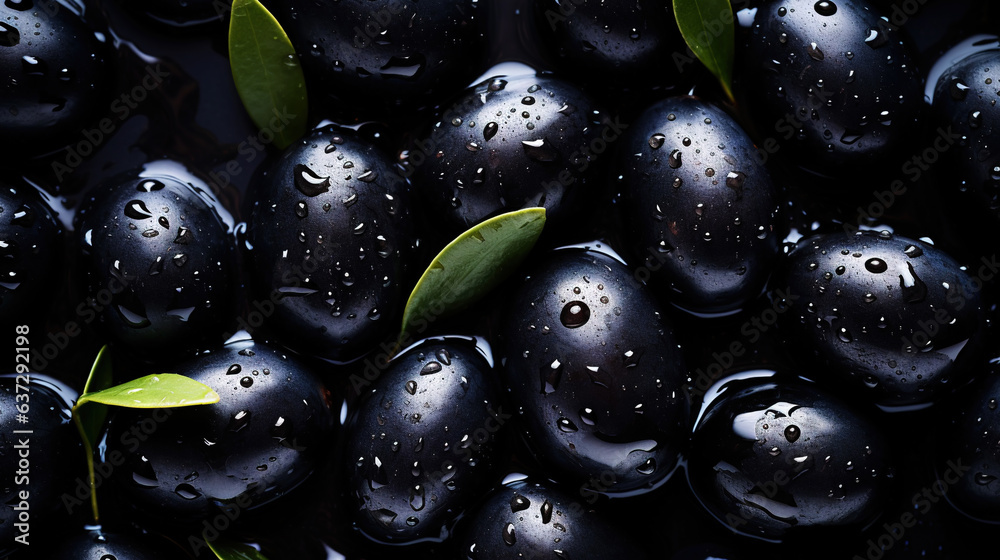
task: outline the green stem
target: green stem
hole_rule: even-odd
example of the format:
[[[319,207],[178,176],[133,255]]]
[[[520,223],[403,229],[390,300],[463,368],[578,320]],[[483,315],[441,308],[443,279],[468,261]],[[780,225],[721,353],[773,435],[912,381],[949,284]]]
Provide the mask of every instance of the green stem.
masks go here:
[[[81,436],[87,460],[88,472],[88,478],[90,490],[90,495],[94,522],[99,524],[99,514],[96,489],[96,479],[94,463],[93,449],[82,424],[79,414],[77,414],[77,409],[81,404],[79,401],[73,410],[73,419]]]

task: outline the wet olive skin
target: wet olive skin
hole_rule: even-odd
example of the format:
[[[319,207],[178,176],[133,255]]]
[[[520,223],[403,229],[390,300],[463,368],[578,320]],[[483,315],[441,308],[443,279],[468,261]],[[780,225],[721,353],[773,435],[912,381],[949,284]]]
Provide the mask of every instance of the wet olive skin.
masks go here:
[[[196,26],[213,22],[222,22],[224,17],[228,18],[232,3],[215,0],[147,0],[141,4],[124,1],[121,2],[124,7],[155,22],[176,28]]]
[[[5,78],[0,89],[0,149],[7,153],[39,154],[73,141],[95,116],[105,110],[112,81],[113,55],[110,46],[102,39],[77,15],[54,0],[21,0],[0,5],[0,72]]]
[[[565,2],[554,0],[537,0],[536,5],[536,23],[547,47],[555,53],[562,69],[571,69],[577,80],[613,83],[617,89],[662,80],[671,64],[671,55],[683,45],[670,5],[641,0],[580,0]]]
[[[1000,449],[995,445],[1000,436],[1000,405],[1000,383],[995,375],[988,375],[968,387],[959,398],[955,399],[954,413],[942,431],[947,445],[937,451],[937,460],[938,475],[942,477],[949,470],[947,482],[952,482],[956,473],[958,480],[948,488],[947,499],[957,509],[969,517],[991,523],[1000,522],[1000,489],[995,481],[1000,477]]]
[[[616,176],[621,177],[623,223],[627,224],[632,251],[649,271],[657,286],[681,307],[701,312],[721,312],[737,309],[762,292],[778,250],[778,190],[759,157],[755,145],[734,120],[722,110],[696,98],[680,97],[662,100],[646,110],[630,126],[618,152]]]
[[[684,363],[674,338],[654,299],[624,265],[608,256],[591,251],[565,248],[551,253],[522,280],[501,324],[503,376],[517,410],[522,435],[532,453],[555,479],[574,485],[593,479],[614,480],[604,491],[609,494],[633,491],[646,491],[672,471],[686,437],[687,404],[680,389],[685,379]]]
[[[812,527],[861,526],[875,517],[882,507],[891,473],[891,461],[884,438],[876,426],[850,406],[825,394],[814,386],[771,379],[738,380],[720,397],[709,405],[694,432],[689,470],[692,489],[713,515],[731,529],[753,536],[775,539]]]
[[[176,366],[173,370],[208,386],[221,396],[216,404],[168,409],[117,409],[107,426],[104,464],[113,468],[109,483],[142,517],[178,524],[199,524],[203,520],[222,513],[223,506],[242,513],[276,507],[287,493],[289,501],[304,498],[291,492],[311,478],[325,460],[337,423],[330,406],[330,394],[313,371],[275,347],[251,341],[237,341]]]
[[[860,397],[887,406],[926,403],[966,381],[982,355],[983,321],[981,286],[948,255],[924,242],[873,232],[861,232],[855,235],[833,234],[801,240],[774,278],[773,286],[791,294],[784,303],[791,306],[779,316],[779,326],[813,359],[825,366],[829,384],[849,389]]]
[[[449,338],[428,340],[395,358],[370,389],[347,423],[348,498],[355,526],[375,541],[403,544],[424,540],[440,540],[463,512],[487,490],[499,457],[495,456],[497,441],[510,421],[511,413],[501,404],[492,368],[469,340]]]
[[[539,482],[529,479],[511,483],[493,491],[479,508],[462,526],[462,533],[456,537],[456,557],[471,560],[511,560],[523,558],[571,558],[575,560],[615,558],[643,559],[645,555],[633,541],[588,506],[585,500],[577,500],[547,482]]]
[[[54,527],[69,521],[62,497],[73,492],[77,477],[85,476],[85,463],[78,433],[71,421],[71,406],[77,395],[73,393],[62,394],[54,390],[49,378],[40,374],[33,373],[28,375],[0,374],[0,449],[5,450],[0,456],[0,471],[7,480],[0,488],[0,498],[5,507],[0,508],[0,554],[4,555],[25,548],[13,539],[24,532],[15,526],[24,510],[21,493],[27,492],[29,531],[28,542],[38,542],[31,537],[50,538],[58,534]],[[28,422],[20,423],[18,406],[24,406]],[[20,465],[21,453],[27,453],[28,465],[27,470]],[[84,510],[87,505],[78,505],[79,510]],[[16,430],[31,431],[18,434]]]
[[[529,207],[545,207],[550,224],[563,224],[572,219],[596,184],[604,179],[600,171],[602,159],[610,159],[609,149],[627,125],[600,112],[591,100],[574,85],[548,76],[521,75],[495,77],[474,86],[442,113],[442,119],[420,135],[400,156],[406,176],[412,176],[416,190],[428,211],[443,218],[445,226],[457,234],[482,221],[502,213]]]
[[[291,40],[300,59],[309,85],[310,96],[330,110],[340,111],[347,107],[354,117],[364,113],[379,116],[397,109],[411,109],[440,102],[440,98],[468,84],[481,72],[484,59],[483,30],[485,13],[476,0],[304,0],[279,2],[275,0],[265,2],[278,19]]]
[[[51,560],[164,560],[190,557],[186,553],[169,544],[165,539],[128,534],[113,533],[99,530],[95,530],[67,539],[52,553]]]
[[[911,58],[910,47],[902,34],[892,31],[880,18],[882,14],[863,0],[839,0],[821,3],[814,0],[770,0],[760,5],[735,66],[741,81],[734,87],[747,93],[749,103],[744,112],[755,121],[759,134],[777,141],[775,152],[800,167],[832,176],[845,176],[860,168],[876,169],[885,159],[905,152],[917,134],[916,123],[922,110],[921,77]]]
[[[0,325],[5,326],[31,317],[29,310],[36,308],[38,302],[45,301],[50,297],[46,294],[59,283],[63,251],[63,227],[56,219],[53,211],[45,201],[29,188],[23,187],[16,188],[0,182]]]
[[[206,184],[174,176],[145,174],[120,177],[94,192],[76,217],[77,242],[83,254],[88,298],[78,312],[87,324],[96,318],[115,340],[125,343],[131,350],[150,350],[192,346],[216,336],[223,322],[231,318],[231,291],[235,276],[235,249]]]
[[[248,229],[249,257],[258,299],[273,303],[273,311],[265,323],[282,343],[298,351],[342,363],[356,359],[397,326],[395,319],[402,308],[407,267],[413,257],[415,237],[408,182],[392,167],[389,158],[372,145],[330,129],[319,129],[291,147],[257,180],[253,197],[253,212]]]
[[[995,70],[1000,67],[1000,49],[993,49],[971,55],[949,68],[939,79],[934,90],[933,107],[935,121],[960,140],[942,153],[941,171],[938,175],[942,187],[962,199],[962,209],[987,209],[994,220],[1000,219],[1000,152],[995,148],[1000,140],[1000,129],[997,125],[997,118],[1000,114],[996,102],[1000,88],[1000,78],[996,77]]]

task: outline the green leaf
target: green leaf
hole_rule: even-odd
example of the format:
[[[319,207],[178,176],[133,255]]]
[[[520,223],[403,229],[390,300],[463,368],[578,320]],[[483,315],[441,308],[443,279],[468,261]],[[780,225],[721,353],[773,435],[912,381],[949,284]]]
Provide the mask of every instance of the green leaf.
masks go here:
[[[182,407],[216,403],[221,399],[216,392],[206,385],[182,375],[167,373],[146,376],[97,392],[83,394],[77,403],[77,408],[88,403],[93,403],[130,408],[167,408]]]
[[[230,65],[236,86],[243,104],[258,128],[273,132],[275,145],[280,149],[286,148],[306,132],[308,105],[304,76],[293,46],[278,22],[258,0],[233,0],[228,40]]]
[[[100,391],[111,386],[113,382],[110,351],[108,346],[103,346],[99,352],[86,382],[83,394]],[[107,407],[87,407],[78,413],[83,430],[83,438],[89,442],[95,442],[106,417]]]
[[[97,486],[94,463],[94,447],[107,414],[107,405],[133,408],[169,408],[216,403],[221,399],[216,392],[206,385],[181,375],[173,374],[150,375],[113,387],[108,387],[112,381],[111,362],[107,347],[103,347],[96,358],[83,393],[73,407],[73,420],[81,436],[88,466],[91,504],[94,522],[100,521],[96,490]]]
[[[735,103],[732,91],[732,73],[735,45],[734,17],[730,0],[673,0],[674,13],[677,24],[686,43],[695,55],[719,80],[730,101]]]
[[[251,547],[244,544],[219,540],[212,541],[208,539],[206,535],[202,535],[211,550],[219,560],[269,560],[262,553]]]
[[[542,232],[546,219],[545,208],[530,208],[496,216],[477,225],[463,233],[450,243],[436,256],[420,278],[410,295],[404,311],[400,344],[407,333],[422,332],[428,324],[446,315],[456,312],[473,303],[486,294],[509,275],[531,250]]]

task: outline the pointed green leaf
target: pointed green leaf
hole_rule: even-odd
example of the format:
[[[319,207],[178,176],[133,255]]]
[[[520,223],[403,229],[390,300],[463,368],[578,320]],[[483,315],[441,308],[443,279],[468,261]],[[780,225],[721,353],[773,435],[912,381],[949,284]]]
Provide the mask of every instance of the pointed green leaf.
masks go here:
[[[130,408],[166,408],[192,406],[219,402],[220,398],[216,392],[206,385],[182,375],[166,373],[146,376],[100,391],[83,395],[77,403],[77,407],[87,403],[93,403]]]
[[[103,346],[99,352],[86,382],[83,394],[100,391],[111,386],[113,382],[110,351],[108,346]],[[83,436],[88,441],[95,442],[106,417],[106,407],[87,407],[79,411],[80,422],[84,432]]]
[[[673,8],[677,24],[686,43],[695,55],[719,80],[727,96],[734,102],[732,90],[732,74],[735,45],[734,16],[730,0],[673,0]]]
[[[213,541],[208,539],[206,535],[203,535],[210,549],[219,560],[269,560],[262,553],[247,545],[240,543],[230,542],[219,539]]]
[[[458,311],[478,300],[508,276],[531,250],[542,232],[546,219],[545,208],[530,208],[496,216],[473,227],[460,235],[443,249],[433,260],[416,284],[405,307],[400,342],[406,334],[424,330],[427,324],[441,317]]]
[[[229,33],[229,56],[232,73],[240,98],[257,127],[273,132],[275,145],[283,150],[306,132],[308,104],[305,82],[299,60],[289,39],[275,18],[258,0],[233,0]]]

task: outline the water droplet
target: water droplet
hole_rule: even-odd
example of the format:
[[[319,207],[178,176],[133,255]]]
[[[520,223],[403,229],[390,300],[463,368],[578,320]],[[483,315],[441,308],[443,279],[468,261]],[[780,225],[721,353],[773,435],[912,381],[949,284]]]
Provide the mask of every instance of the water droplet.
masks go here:
[[[838,339],[845,343],[851,343],[853,340],[853,336],[846,328],[842,327],[838,331]]]
[[[488,141],[494,137],[497,133],[499,128],[497,122],[488,122],[483,129],[483,136],[485,141]]]
[[[139,200],[132,200],[125,204],[124,213],[126,217],[137,220],[144,220],[152,217],[152,213],[148,209],[143,201]]]
[[[405,386],[405,390],[411,395],[415,395],[417,388],[417,384],[415,381],[411,380],[406,382]]]
[[[20,41],[20,33],[18,29],[6,23],[0,22],[0,46],[11,47],[18,45]]]
[[[308,206],[304,201],[300,201],[296,204],[295,213],[298,218],[303,219],[308,216]]]
[[[977,472],[975,476],[975,482],[980,485],[987,485],[994,481],[998,477],[981,472]]]
[[[232,416],[229,423],[228,430],[232,432],[238,432],[248,425],[251,419],[251,412],[246,410],[240,410]]]
[[[590,317],[590,309],[583,301],[571,301],[564,306],[560,315],[560,319],[563,325],[568,328],[577,328],[587,323]]]
[[[636,471],[641,474],[646,475],[650,475],[654,473],[656,469],[656,462],[654,458],[649,458],[642,464],[636,467]]]
[[[981,111],[972,111],[969,116],[969,126],[972,128],[979,128],[982,124],[983,120]]]
[[[863,133],[847,130],[845,130],[840,139],[840,142],[846,145],[852,145],[859,141],[864,135]]]
[[[549,394],[557,390],[560,382],[563,369],[563,366],[559,360],[554,360],[550,365],[542,367],[542,380],[541,391],[545,394]]]
[[[540,509],[543,524],[548,524],[551,520],[553,510],[553,506],[549,501],[545,500],[542,505]]]
[[[651,136],[648,141],[649,146],[653,149],[657,149],[661,148],[665,141],[665,135],[658,133]]]
[[[190,229],[186,227],[181,226],[178,230],[177,234],[174,240],[174,243],[182,245],[189,245],[193,241],[194,237]]]
[[[436,374],[442,370],[442,366],[439,362],[435,361],[431,361],[424,365],[420,372],[420,375],[425,375]]]
[[[914,245],[909,245],[904,249],[904,253],[910,258],[915,258],[919,257],[923,255],[922,249]]]
[[[515,493],[511,500],[510,505],[512,513],[516,513],[527,509],[531,506],[529,499],[519,494]]]
[[[557,425],[559,429],[563,432],[568,433],[573,433],[578,431],[578,427],[570,420],[564,417],[562,417],[557,420]]]
[[[950,85],[949,91],[952,98],[956,101],[962,101],[967,97],[970,87],[962,82],[958,79],[954,79]]]
[[[807,47],[807,54],[813,59],[818,61],[822,61],[825,57],[825,56],[821,49],[818,48],[817,43],[813,42]]]
[[[298,190],[304,195],[310,197],[314,197],[328,191],[330,186],[330,176],[323,177],[319,175],[307,166],[302,164],[297,164],[294,168],[294,182]]]
[[[399,515],[395,512],[385,508],[381,508],[374,512],[374,517],[381,523],[385,526],[390,526]]]
[[[834,15],[837,11],[837,7],[835,3],[831,1],[824,0],[820,0],[815,3],[814,8],[816,12],[823,16],[830,16]]]
[[[917,275],[911,263],[907,262],[908,269],[905,274],[900,274],[900,284],[903,294],[904,301],[908,303],[918,303],[924,300],[927,294],[927,289],[926,285]]]
[[[553,146],[545,138],[521,142],[524,153],[531,159],[541,162],[551,162],[556,160],[559,154]]]
[[[871,273],[880,274],[886,271],[888,267],[885,261],[877,258],[872,258],[867,260],[865,264],[865,268]]]
[[[675,169],[679,168],[682,164],[682,152],[676,149],[672,151],[668,157],[668,164],[670,168]]]
[[[509,546],[513,546],[516,542],[515,530],[513,523],[508,522],[503,528],[502,537],[505,543]]]
[[[876,49],[881,47],[888,43],[888,38],[886,33],[874,28],[869,28],[866,35],[865,42],[870,48]]]
[[[789,443],[793,443],[799,439],[801,433],[799,428],[795,425],[788,425],[784,431],[784,435],[786,439]]]
[[[182,498],[186,500],[192,500],[196,499],[202,495],[193,487],[189,484],[179,484],[175,489],[175,493]]]
[[[742,192],[746,179],[746,175],[741,172],[737,171],[728,173],[726,180],[726,186],[736,191],[738,199],[742,196]]]
[[[417,484],[411,490],[409,501],[410,507],[415,511],[419,511],[423,509],[425,504],[425,491],[422,485]]]
[[[253,379],[248,376],[244,376],[240,381],[241,386],[245,388],[250,388],[253,384]]]

